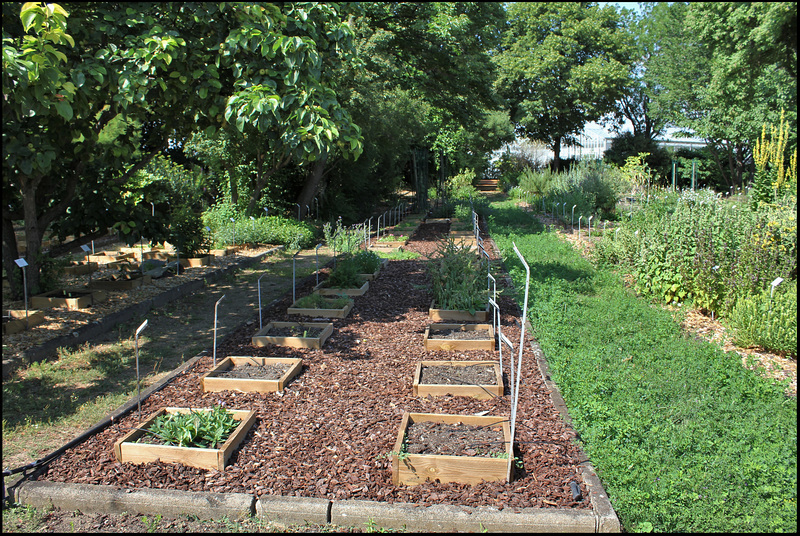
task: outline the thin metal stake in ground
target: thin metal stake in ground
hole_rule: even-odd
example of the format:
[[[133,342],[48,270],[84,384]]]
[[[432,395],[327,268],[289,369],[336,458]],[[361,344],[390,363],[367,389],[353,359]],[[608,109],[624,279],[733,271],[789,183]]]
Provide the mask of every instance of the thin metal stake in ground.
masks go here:
[[[135,354],[136,364],[137,386],[137,395],[138,415],[140,421],[141,419],[141,406],[140,383],[139,360],[139,335],[142,330],[146,327],[149,321],[146,318],[143,323],[138,327],[135,333]]]
[[[511,434],[512,446],[514,441],[516,414],[517,410],[521,372],[521,364],[524,347],[525,328],[527,316],[527,311],[529,291],[530,273],[530,268],[514,242],[512,242],[514,251],[520,259],[526,270],[526,278],[524,298],[523,309],[521,320],[521,331],[517,364],[516,382],[512,398],[511,419],[510,430]]]
[[[214,323],[213,356],[213,365],[216,366],[216,351],[217,329],[217,309],[220,302],[224,299],[225,295],[224,295],[215,303],[214,316]]]
[[[265,272],[257,279],[258,291],[258,297],[259,319],[259,330],[263,329],[262,322],[262,309],[261,294],[260,283],[261,279],[269,272]]]

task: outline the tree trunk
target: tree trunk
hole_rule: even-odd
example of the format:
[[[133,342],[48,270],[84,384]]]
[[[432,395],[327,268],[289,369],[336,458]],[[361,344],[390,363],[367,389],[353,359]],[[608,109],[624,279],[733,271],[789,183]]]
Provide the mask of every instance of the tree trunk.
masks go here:
[[[256,171],[257,179],[250,198],[247,209],[247,215],[251,215],[255,216],[255,206],[261,196],[261,192],[267,181],[273,174],[283,167],[288,164],[291,159],[291,155],[287,155],[281,160],[277,162],[268,170],[264,171],[264,161],[266,157],[265,153],[259,153],[257,157],[257,167]]]
[[[554,155],[553,160],[552,167],[552,171],[555,173],[559,172],[560,168],[560,156],[561,144],[562,138],[559,136],[554,138],[552,146]]]
[[[297,199],[300,209],[301,219],[308,216],[306,207],[311,208],[314,197],[318,190],[321,181],[324,174],[325,166],[327,162],[327,152],[325,152],[313,165],[302,189]]]
[[[2,254],[3,266],[5,269],[10,286],[12,295],[16,299],[23,298],[23,279],[19,269],[14,261],[19,258],[17,242],[13,227],[13,221],[9,212],[4,210],[3,214],[2,241]]]
[[[25,259],[28,264],[26,271],[27,284],[29,295],[37,294],[40,290],[39,286],[40,276],[40,264],[39,260],[41,245],[41,233],[39,227],[39,221],[37,212],[36,197],[36,191],[39,179],[35,177],[28,177],[21,179],[21,183],[23,207],[26,250]]]

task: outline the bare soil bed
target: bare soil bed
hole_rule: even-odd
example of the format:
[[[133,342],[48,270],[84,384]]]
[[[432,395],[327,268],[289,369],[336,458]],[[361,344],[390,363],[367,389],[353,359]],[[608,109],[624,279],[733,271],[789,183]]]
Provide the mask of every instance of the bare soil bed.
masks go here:
[[[253,347],[250,340],[256,328],[245,324],[217,345],[217,358],[241,355],[303,358],[303,371],[280,393],[203,392],[200,377],[213,366],[209,356],[142,402],[142,414],[149,414],[165,406],[208,407],[220,403],[231,409],[256,409],[258,419],[224,471],[209,471],[160,462],[137,465],[116,462],[112,444],[139,422],[134,411],[53,461],[41,478],[49,481],[112,485],[124,488],[152,487],[183,490],[249,493],[255,495],[285,495],[337,499],[354,499],[472,506],[590,508],[589,495],[579,473],[579,454],[574,432],[563,423],[539,372],[530,346],[523,353],[515,455],[520,461],[511,483],[451,484],[432,482],[412,487],[392,485],[390,457],[404,412],[507,416],[511,413],[508,395],[487,400],[450,396],[418,398],[411,393],[416,362],[428,359],[477,361],[487,359],[487,351],[425,351],[423,341],[431,295],[423,260],[399,260],[390,262],[364,295],[355,297],[355,307],[347,319],[334,319],[334,332],[323,349],[292,348],[273,345]],[[439,240],[447,234],[449,223],[422,225],[405,249],[432,255]],[[513,340],[519,337],[518,306],[509,295],[499,296],[503,333]],[[266,321],[290,321],[285,310],[292,300],[290,293],[264,312]],[[584,498],[575,502],[568,483],[578,482]]]
[[[465,331],[458,329],[437,329],[435,327],[431,327],[430,338],[435,339],[468,340],[484,340],[493,338],[489,330],[478,329],[469,331]]]
[[[268,364],[264,365],[250,364],[239,364],[226,370],[217,372],[215,377],[230,378],[252,378],[276,380],[281,378],[292,365],[286,364]]]
[[[420,384],[443,385],[497,385],[493,366],[489,365],[467,365],[465,366],[422,366],[421,371]]]
[[[406,438],[407,452],[414,454],[424,454],[462,456],[484,456],[504,452],[504,440],[502,430],[490,427],[473,425],[462,423],[453,424],[434,422],[421,422],[412,424],[407,428]]]

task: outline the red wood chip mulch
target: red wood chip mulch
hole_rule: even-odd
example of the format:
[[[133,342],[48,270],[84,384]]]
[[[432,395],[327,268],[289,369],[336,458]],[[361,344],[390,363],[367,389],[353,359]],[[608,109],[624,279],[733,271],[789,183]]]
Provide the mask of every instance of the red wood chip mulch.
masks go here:
[[[579,472],[579,449],[573,442],[575,435],[562,421],[543,382],[530,346],[524,351],[517,422],[516,453],[523,465],[514,469],[513,482],[466,485],[430,482],[414,487],[392,485],[389,453],[394,447],[403,412],[510,416],[508,365],[509,350],[504,350],[506,396],[482,401],[464,397],[416,398],[412,396],[413,373],[418,360],[469,360],[498,359],[497,351],[425,351],[423,342],[431,296],[423,259],[391,261],[364,296],[355,297],[355,307],[346,319],[333,319],[334,332],[321,350],[251,346],[250,339],[257,328],[245,325],[216,347],[218,360],[230,355],[302,357],[304,369],[281,394],[203,393],[199,378],[213,366],[210,355],[142,403],[142,419],[164,406],[209,407],[220,402],[230,409],[257,409],[259,418],[222,472],[159,462],[140,465],[117,463],[113,453],[113,443],[139,422],[136,410],[53,461],[42,478],[49,481],[113,485],[125,488],[153,488],[327,498],[474,506],[591,508],[587,491]],[[405,249],[430,255],[450,224],[422,224]],[[519,341],[519,308],[511,298],[501,296],[502,332],[512,341]],[[265,313],[267,321],[299,320],[286,314],[292,293]],[[569,481],[580,484],[583,500],[573,501]],[[310,288],[298,288],[298,296],[309,292]]]

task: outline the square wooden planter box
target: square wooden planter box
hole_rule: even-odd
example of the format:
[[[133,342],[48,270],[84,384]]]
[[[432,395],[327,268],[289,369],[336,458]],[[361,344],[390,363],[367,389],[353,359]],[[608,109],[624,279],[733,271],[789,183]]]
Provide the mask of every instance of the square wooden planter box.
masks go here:
[[[489,307],[488,302],[485,310],[481,311],[476,311],[474,315],[465,310],[449,310],[436,308],[436,305],[433,300],[429,309],[429,317],[435,321],[447,321],[449,320],[471,322],[485,322],[490,318],[489,311]]]
[[[359,288],[339,289],[341,288],[328,288],[324,286],[327,283],[324,281],[312,289],[320,294],[329,296],[334,295],[360,296],[366,293],[369,287],[369,281],[365,281],[363,285]]]
[[[402,451],[407,429],[414,423],[424,422],[459,423],[482,426],[501,426],[503,431],[505,458],[494,457],[417,454],[406,454],[401,461],[396,453],[392,455],[392,481],[394,485],[417,485],[429,480],[438,480],[443,483],[456,482],[471,485],[486,481],[510,482],[513,457],[513,451],[509,425],[507,417],[437,414],[405,413],[400,428],[393,452],[398,453]]]
[[[344,307],[338,309],[332,308],[308,308],[296,307],[296,302],[287,309],[287,313],[291,315],[294,314],[314,317],[337,318],[345,318],[353,308],[354,303],[351,299]]]
[[[114,262],[121,261],[127,259],[133,259],[135,258],[134,254],[130,253],[108,253],[102,252],[99,254],[87,255],[86,260],[90,262],[95,262],[99,264],[108,264]]]
[[[223,248],[219,249],[213,249],[208,252],[212,256],[220,257],[232,254],[235,250],[232,248]]]
[[[266,346],[269,344],[299,348],[321,349],[327,339],[333,332],[333,323],[297,322],[270,322],[261,330],[256,333],[252,338],[252,342],[253,346]],[[286,328],[314,328],[322,330],[318,335],[313,337],[307,336],[285,336],[269,335],[270,330],[274,329]]]
[[[90,285],[90,288],[95,289],[115,291],[135,289],[143,285],[151,284],[152,278],[150,275],[130,275],[126,274],[119,276],[114,276],[109,279],[103,279],[93,280]]]
[[[282,391],[287,383],[302,370],[302,359],[298,358],[264,357],[236,356],[229,356],[219,363],[201,378],[203,392],[215,392],[227,390],[231,391],[269,393]],[[273,364],[290,364],[290,368],[279,379],[243,378],[218,377],[218,374],[237,366],[247,364],[261,366]]]
[[[107,293],[102,290],[95,290],[91,291],[81,290],[57,290],[32,297],[31,302],[32,308],[37,309],[44,309],[56,307],[66,307],[71,310],[89,308],[92,304],[101,302],[107,300]]]
[[[144,251],[141,255],[143,260],[148,260],[152,259],[157,260],[171,261],[175,259],[175,254],[162,249],[154,249],[156,250]],[[138,259],[138,252],[137,257]]]
[[[192,267],[199,267],[203,266],[210,265],[213,255],[207,255],[202,257],[188,258],[180,258],[180,265],[185,268]]]
[[[369,249],[374,251],[386,253],[396,253],[402,251],[404,244],[400,243],[380,243],[374,242],[369,247]]]
[[[166,413],[189,413],[192,408],[182,408],[166,407],[159,410],[151,415],[135,429],[125,435],[114,444],[114,453],[117,460],[121,463],[128,462],[138,464],[153,462],[158,460],[168,463],[180,463],[202,469],[222,471],[231,455],[243,440],[256,419],[256,412],[252,410],[229,410],[240,423],[220,448],[183,447],[142,443],[134,442],[140,437],[145,434],[144,430],[148,428],[157,417]],[[196,411],[200,411],[207,408],[200,408]]]
[[[504,395],[503,378],[499,363],[494,361],[421,361],[417,363],[413,384],[413,395],[421,397],[434,396],[466,396],[482,400]],[[421,383],[422,371],[423,367],[447,367],[458,368],[468,366],[491,366],[494,372],[495,384],[431,384]]]
[[[439,323],[430,325],[426,328],[424,336],[425,350],[493,350],[495,343],[495,334],[492,324],[459,324]],[[456,330],[464,332],[484,331],[489,331],[489,338],[449,338],[436,335],[442,332]]]
[[[92,273],[98,270],[98,262],[88,262],[87,263],[83,263],[65,267],[65,273],[69,275],[83,275],[87,274]]]
[[[7,319],[4,315],[3,324],[3,335],[9,335],[21,332],[34,326],[42,323],[45,319],[45,312],[37,310],[28,310],[26,319],[26,311],[24,310],[7,310]]]

